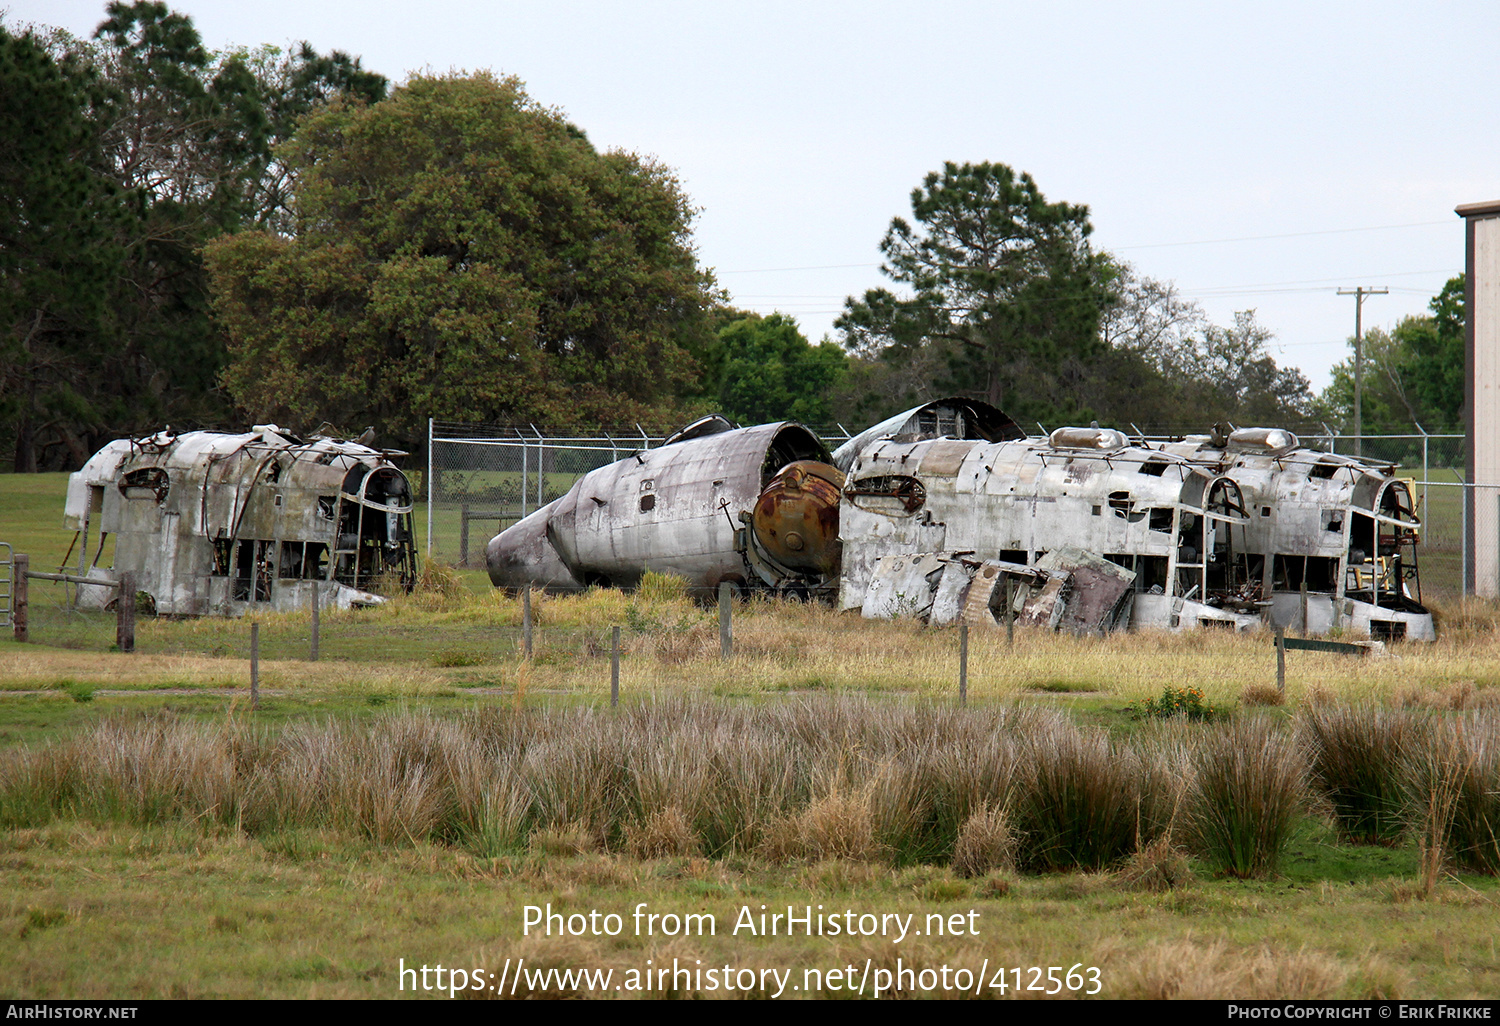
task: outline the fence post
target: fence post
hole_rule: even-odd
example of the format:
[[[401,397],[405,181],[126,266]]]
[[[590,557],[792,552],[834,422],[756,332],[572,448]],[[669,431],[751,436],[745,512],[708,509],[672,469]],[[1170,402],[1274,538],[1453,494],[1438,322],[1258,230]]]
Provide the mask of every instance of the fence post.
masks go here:
[[[529,446],[524,436],[517,430],[517,436],[521,443],[522,454],[520,496],[521,504],[521,515],[523,519],[528,515],[528,502],[527,493],[529,473]]]
[[[1462,541],[1461,550],[1461,598],[1467,598],[1469,594],[1469,588],[1473,570],[1470,560],[1469,545],[1469,513],[1471,490],[1470,484],[1466,481],[1461,484],[1461,535]]]
[[[465,568],[469,567],[469,505],[467,501],[461,503],[460,546],[460,566]]]
[[[522,593],[522,629],[523,651],[524,657],[528,660],[532,657],[533,647],[533,626],[531,596],[531,586],[529,582]]]
[[[252,622],[250,626],[250,681],[252,709],[258,709],[259,694],[258,683],[258,623]]]
[[[14,637],[17,642],[24,643],[29,642],[28,625],[28,586],[29,554],[18,554],[13,556],[12,616]]]
[[[315,662],[319,661],[320,633],[320,582],[314,578],[312,582],[312,607],[310,653],[310,661]]]
[[[1275,630],[1275,643],[1277,667],[1277,686],[1278,692],[1284,693],[1285,687],[1285,633],[1283,628],[1278,626]]]
[[[959,694],[960,704],[966,706],[967,691],[969,624],[965,621],[961,621],[960,626]]]
[[[433,525],[435,482],[434,477],[433,429],[434,419],[429,416],[428,421],[427,445],[428,455],[427,478],[424,486],[427,493],[426,556],[429,561],[432,555],[433,541]]]
[[[620,657],[619,643],[620,639],[620,627],[615,625],[612,629],[611,662],[611,707],[617,707],[619,699],[619,679]]]
[[[126,653],[134,652],[135,646],[136,580],[135,571],[127,571],[121,574],[116,600],[117,612],[117,637],[116,644],[119,651]]]
[[[1003,581],[1004,601],[1004,619],[1008,648],[1013,648],[1014,638],[1014,621],[1012,587],[1012,580],[1007,573]]]
[[[1306,571],[1306,561],[1304,558],[1304,577],[1300,584],[1301,631],[1304,637],[1309,636],[1308,615],[1308,597],[1307,586],[1305,577]]]
[[[1429,517],[1427,483],[1430,479],[1429,460],[1429,436],[1421,424],[1413,421],[1423,438],[1422,517],[1424,521]],[[1412,499],[1415,503],[1415,495]]]
[[[718,590],[718,604],[719,628],[721,647],[721,660],[729,660],[732,656],[731,594],[732,586],[728,581],[719,583]]]

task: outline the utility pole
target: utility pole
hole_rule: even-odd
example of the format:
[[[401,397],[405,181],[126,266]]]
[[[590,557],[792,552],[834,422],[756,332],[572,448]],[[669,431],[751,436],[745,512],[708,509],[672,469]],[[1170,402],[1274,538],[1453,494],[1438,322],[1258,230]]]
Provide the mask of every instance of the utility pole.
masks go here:
[[[1362,304],[1367,295],[1388,294],[1388,287],[1375,288],[1359,287],[1354,289],[1340,288],[1337,295],[1354,295],[1356,299],[1356,326],[1355,349],[1354,391],[1355,457],[1362,456],[1362,437],[1363,433],[1362,410],[1362,373],[1363,369],[1362,350]]]

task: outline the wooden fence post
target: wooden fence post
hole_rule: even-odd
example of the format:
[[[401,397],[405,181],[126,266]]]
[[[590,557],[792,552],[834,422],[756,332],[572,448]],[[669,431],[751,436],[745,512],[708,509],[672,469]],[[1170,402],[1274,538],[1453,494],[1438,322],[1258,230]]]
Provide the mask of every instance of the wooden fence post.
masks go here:
[[[529,582],[523,591],[522,600],[522,631],[523,653],[525,659],[531,659],[533,651],[533,626],[531,596],[531,586]]]
[[[1275,642],[1277,666],[1277,691],[1284,693],[1285,687],[1285,633],[1283,627],[1276,627],[1275,632]]]
[[[258,683],[258,623],[252,622],[250,626],[250,680],[252,709],[258,709],[259,694]]]
[[[1014,623],[1012,581],[1008,573],[1004,579],[1003,585],[1004,599],[1004,619],[1008,648],[1013,648],[1014,638]]]
[[[614,626],[612,631],[611,678],[611,707],[618,707],[619,695],[620,647],[620,626]]]
[[[28,626],[28,586],[29,554],[15,554],[13,558],[12,613],[14,636],[17,642],[25,643],[29,641]]]
[[[721,660],[727,660],[732,657],[731,593],[733,585],[728,582],[721,582],[718,587],[718,602],[719,628],[721,647]]]
[[[460,545],[461,566],[465,568],[469,567],[469,504],[465,501],[461,506]]]
[[[117,611],[117,635],[116,646],[120,652],[131,653],[135,648],[136,578],[135,571],[126,571],[121,574],[118,587],[116,603]]]
[[[961,621],[959,634],[960,642],[959,696],[961,705],[966,705],[967,695],[969,626],[966,621]]]
[[[319,661],[320,647],[320,582],[314,578],[312,582],[312,606],[310,652],[309,661],[315,662]]]

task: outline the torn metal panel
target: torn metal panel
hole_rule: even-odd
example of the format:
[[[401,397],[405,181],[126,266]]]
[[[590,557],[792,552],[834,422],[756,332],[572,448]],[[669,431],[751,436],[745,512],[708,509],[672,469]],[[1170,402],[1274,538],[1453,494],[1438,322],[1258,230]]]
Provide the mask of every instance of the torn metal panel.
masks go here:
[[[1037,562],[1036,567],[1059,575],[1066,574],[1068,582],[1064,607],[1049,624],[1056,629],[1080,632],[1107,631],[1125,627],[1128,623],[1130,602],[1135,573],[1100,557],[1075,548],[1066,548],[1048,554]]]
[[[381,589],[411,590],[418,570],[411,522],[412,496],[409,483],[390,458],[403,455],[318,435],[306,441],[274,425],[260,425],[246,433],[193,432],[117,440],[106,445],[70,478],[64,519],[81,534],[79,573],[109,581],[130,569],[163,615],[240,615],[257,607],[289,612],[311,603],[312,582],[320,583],[320,604],[340,608],[383,601]],[[83,605],[112,597],[107,589],[81,586],[79,598]],[[96,566],[109,538],[116,542],[112,567]]]
[[[968,553],[951,552],[895,554],[878,559],[861,612],[868,618],[918,617],[940,624],[962,619],[975,626],[997,627],[1003,620],[1007,581],[1016,624],[1074,631],[1107,631],[1127,626],[1133,573],[1079,549],[1047,554],[1035,567],[1000,561],[974,561]]]
[[[1056,630],[1061,622],[1071,583],[1067,573],[1048,577],[1043,585],[1031,595],[1024,596],[1025,601],[1015,622],[1021,626],[1033,626]]]
[[[948,565],[941,553],[910,553],[882,557],[876,562],[862,609],[863,617],[875,619],[888,619],[906,617],[926,619],[931,611],[936,591]]]
[[[1003,622],[1008,583],[1012,616],[1019,616],[1032,592],[1040,593],[1050,578],[1047,572],[1023,565],[1000,561],[986,561],[977,565],[968,562],[964,565],[971,571],[971,580],[962,598],[959,617],[965,622],[975,627],[997,627]]]

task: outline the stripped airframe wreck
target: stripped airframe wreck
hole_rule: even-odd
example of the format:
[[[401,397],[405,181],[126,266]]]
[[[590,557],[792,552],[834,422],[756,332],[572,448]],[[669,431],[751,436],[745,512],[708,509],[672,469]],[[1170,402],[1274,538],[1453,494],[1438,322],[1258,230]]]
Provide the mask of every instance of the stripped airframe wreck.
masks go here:
[[[647,570],[680,574],[700,593],[720,584],[828,600],[871,617],[909,615],[997,627],[1008,620],[1073,631],[1214,626],[1244,631],[1266,623],[1320,634],[1339,627],[1384,639],[1432,640],[1432,617],[1422,605],[1415,550],[1420,528],[1409,488],[1391,466],[1305,449],[1291,432],[1254,428],[1163,442],[1133,440],[1109,428],[1066,428],[1029,438],[1007,415],[981,402],[953,398],[926,404],[869,428],[829,455],[810,430],[787,422],[737,430],[716,416],[696,423],[653,449],[582,476],[568,494],[494,537],[486,550],[494,585],[576,589],[595,584],[631,585]]]
[[[534,584],[555,591],[577,590],[593,585],[632,586],[647,570],[683,576],[695,592],[711,591],[726,582],[738,589],[764,589],[799,596],[831,595],[838,582],[838,509],[844,476],[828,463],[826,446],[807,428],[789,421],[739,429],[715,415],[695,422],[651,449],[583,475],[563,497],[535,511],[492,539],[487,547],[487,566],[494,585],[516,588]]]
[[[77,534],[74,544],[80,574],[115,582],[124,571],[135,572],[138,590],[150,594],[158,615],[241,615],[257,609],[287,611],[309,607],[316,596],[320,608],[340,608],[384,602],[379,590],[411,590],[418,572],[411,521],[412,492],[407,479],[391,460],[401,454],[320,435],[304,440],[274,425],[257,425],[247,434],[200,431],[116,440],[106,445],[70,478],[64,515]],[[114,588],[79,585],[78,604],[101,606],[114,598]],[[112,566],[97,566],[110,538],[114,540]]]

